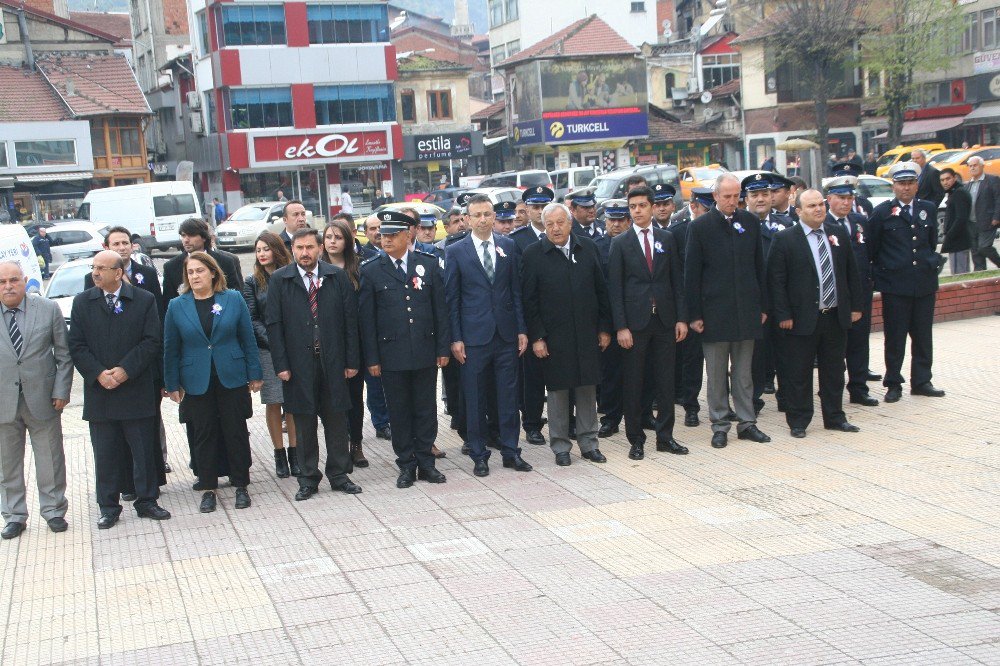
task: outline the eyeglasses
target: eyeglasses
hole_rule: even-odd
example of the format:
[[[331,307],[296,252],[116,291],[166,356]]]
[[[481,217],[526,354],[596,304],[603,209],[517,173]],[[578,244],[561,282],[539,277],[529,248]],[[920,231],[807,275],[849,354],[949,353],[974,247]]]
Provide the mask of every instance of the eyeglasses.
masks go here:
[[[93,265],[90,266],[91,270],[96,272],[107,271],[112,271],[119,269],[115,267],[108,267]]]

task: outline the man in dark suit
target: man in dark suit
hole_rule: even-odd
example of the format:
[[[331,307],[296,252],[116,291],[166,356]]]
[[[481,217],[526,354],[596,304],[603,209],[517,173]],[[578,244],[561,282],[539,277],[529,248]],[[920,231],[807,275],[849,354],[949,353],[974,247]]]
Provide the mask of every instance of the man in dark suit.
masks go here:
[[[598,433],[599,438],[609,437],[618,433],[623,417],[622,395],[623,391],[622,348],[617,343],[616,336],[612,335],[608,347],[601,353],[601,377],[598,394],[598,412],[602,415],[600,419],[601,423]],[[623,199],[607,200],[604,205],[605,231],[595,242],[605,279],[607,279],[612,240],[631,228],[627,201]]]
[[[69,338],[70,351],[74,364],[84,380],[84,402],[83,419],[89,422],[92,444],[94,448],[97,501],[100,508],[99,529],[108,529],[118,522],[121,513],[120,494],[126,489],[127,475],[123,462],[127,448],[132,459],[132,479],[137,497],[134,506],[138,516],[159,520],[170,519],[170,513],[158,505],[156,412],[158,403],[157,366],[160,362],[161,327],[154,296],[123,282],[123,260],[115,251],[105,250],[94,256],[92,273],[95,286],[74,297]]]
[[[583,236],[593,241],[604,233],[604,224],[597,217],[597,209],[594,188],[586,187],[571,192],[564,197],[569,206],[571,212],[573,224],[572,233]]]
[[[225,275],[227,286],[238,290],[243,282],[239,262],[232,259],[232,255],[211,248],[211,233],[206,222],[197,218],[190,218],[181,223],[179,230],[183,251],[165,263],[163,269],[163,280],[161,318],[169,302],[178,295],[178,291],[183,282],[184,261],[189,253],[196,251],[205,251],[216,260]]]
[[[631,230],[616,237],[612,242],[608,268],[609,296],[618,344],[624,351],[624,410],[626,434],[631,446],[629,456],[633,460],[643,460],[645,437],[641,417],[644,391],[655,391],[658,411],[656,421],[657,450],[677,454],[686,454],[689,450],[674,439],[674,383],[675,343],[685,339],[687,332],[687,312],[683,294],[683,269],[674,238],[669,231],[652,228],[653,194],[649,187],[639,187],[629,191],[627,200],[633,225]],[[652,366],[656,386],[645,386],[647,364]]]
[[[972,246],[972,226],[970,219],[972,208],[972,200],[968,191],[959,180],[957,173],[951,168],[941,169],[941,182],[947,194],[946,214],[940,251],[949,255],[949,262],[952,275],[969,273],[969,251]]]
[[[418,479],[434,483],[445,483],[445,476],[436,469],[432,448],[437,435],[436,384],[437,368],[447,366],[450,356],[450,336],[442,273],[435,255],[408,250],[408,234],[417,221],[399,212],[385,211],[380,213],[383,254],[362,263],[359,302],[365,364],[372,375],[381,377],[386,396],[392,435],[392,443],[400,473],[396,488],[409,488]]]
[[[862,317],[852,323],[847,333],[846,348],[846,361],[848,376],[847,386],[850,402],[867,406],[878,406],[878,400],[870,395],[868,387],[869,375],[871,316],[873,289],[871,266],[866,228],[869,221],[864,215],[854,212],[854,186],[856,179],[850,176],[833,177],[827,184],[827,205],[829,210],[825,223],[829,233],[838,228],[842,229],[849,238],[858,271],[862,297],[861,304]]]
[[[720,449],[727,445],[727,434],[731,427],[729,416],[729,384],[732,388],[733,406],[738,422],[738,438],[766,443],[771,439],[757,428],[753,402],[752,358],[755,341],[761,337],[766,318],[765,271],[759,221],[754,215],[737,209],[743,183],[731,174],[723,174],[717,180],[714,192],[716,207],[693,222],[688,234],[684,283],[692,329],[701,334],[706,366],[709,411],[713,429],[712,446]],[[759,183],[756,189],[769,188],[769,182],[763,174],[756,174],[746,181]]]
[[[532,467],[522,459],[518,441],[518,417],[516,396],[517,376],[517,359],[527,348],[526,328],[522,311],[519,257],[513,240],[492,233],[494,214],[492,202],[484,195],[473,195],[467,203],[472,233],[446,249],[445,281],[451,326],[452,354],[463,366],[461,377],[467,414],[467,430],[471,456],[475,462],[474,474],[481,477],[489,474],[488,457],[481,425],[485,415],[483,376],[487,369],[493,369],[497,394],[500,434],[504,467],[530,472]]]
[[[827,215],[824,198],[819,191],[810,189],[802,193],[799,199],[800,223],[777,233],[766,264],[772,317],[786,334],[781,340],[782,376],[786,419],[793,437],[803,438],[813,415],[813,379],[814,361],[818,360],[819,391],[824,428],[844,432],[858,432],[859,428],[848,422],[842,406],[844,385],[843,362],[848,332],[852,323],[860,320],[863,297],[853,249],[846,230],[840,225],[830,227],[823,225]]]
[[[284,225],[284,229],[280,232],[279,236],[285,244],[291,254],[292,237],[297,230],[307,226],[307,215],[306,210],[302,202],[298,200],[289,200],[283,208],[282,221]]]
[[[970,173],[970,179],[966,185],[973,202],[971,218],[974,228],[972,259],[975,272],[986,270],[988,259],[1000,268],[1000,255],[994,245],[998,229],[1000,229],[1000,177],[984,173],[984,161],[980,156],[970,157],[967,163]]]
[[[928,162],[929,153],[922,149],[914,149],[911,154],[911,160],[920,167],[916,198],[925,201],[929,201],[934,204],[935,210],[939,207],[945,196],[944,188],[940,181],[940,171],[932,164]]]

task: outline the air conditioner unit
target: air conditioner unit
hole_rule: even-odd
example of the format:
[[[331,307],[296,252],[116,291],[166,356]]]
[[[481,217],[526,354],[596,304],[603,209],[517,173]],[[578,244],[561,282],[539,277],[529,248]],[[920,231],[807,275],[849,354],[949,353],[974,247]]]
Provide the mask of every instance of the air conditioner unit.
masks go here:
[[[188,106],[193,110],[201,110],[201,94],[197,91],[190,91],[186,93],[186,98]]]
[[[685,99],[673,99],[673,108],[684,108],[688,106],[686,97]]]
[[[203,116],[199,113],[190,113],[188,115],[189,125],[192,132],[198,135],[205,135],[205,128]]]

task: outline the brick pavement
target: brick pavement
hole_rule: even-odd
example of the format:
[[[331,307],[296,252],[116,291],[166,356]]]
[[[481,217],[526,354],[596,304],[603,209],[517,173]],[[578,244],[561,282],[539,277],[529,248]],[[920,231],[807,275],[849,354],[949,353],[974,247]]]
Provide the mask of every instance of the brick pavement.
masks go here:
[[[942,400],[911,397],[872,409],[847,408],[862,434],[833,434],[814,426],[805,440],[791,439],[770,402],[760,424],[775,440],[767,445],[737,442],[720,451],[709,448],[710,428],[678,428],[678,438],[692,449],[686,458],[652,452],[641,462],[629,461],[623,434],[601,442],[610,463],[596,466],[575,456],[571,468],[557,468],[547,448],[526,446],[525,456],[537,471],[521,475],[494,465],[490,478],[477,479],[453,431],[441,431],[448,483],[397,490],[390,448],[365,427],[370,468],[353,474],[365,492],[355,497],[323,491],[311,501],[294,503],[295,480],[275,480],[261,409],[253,418],[252,508],[234,513],[232,489],[220,491],[220,511],[202,516],[185,461],[186,447],[171,404],[166,410],[173,473],[161,501],[175,516],[163,524],[137,519],[129,508],[115,529],[98,532],[92,493],[92,457],[80,414],[79,382],[66,416],[71,528],[62,535],[51,534],[37,516],[35,493],[31,491],[29,529],[18,541],[0,543],[0,610],[5,628],[0,641],[3,664],[324,664],[775,664],[996,664],[1000,662],[1000,431],[997,416],[1000,317],[937,324],[935,382],[949,392]]]

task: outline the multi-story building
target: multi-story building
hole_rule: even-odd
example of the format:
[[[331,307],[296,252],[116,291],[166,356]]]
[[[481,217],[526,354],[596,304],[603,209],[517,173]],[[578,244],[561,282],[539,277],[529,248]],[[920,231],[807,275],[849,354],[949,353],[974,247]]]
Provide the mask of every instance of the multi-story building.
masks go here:
[[[223,196],[229,210],[251,201],[274,199],[277,191],[302,200],[316,217],[339,212],[342,191],[349,190],[357,213],[367,210],[376,190],[402,191],[398,162],[403,152],[402,131],[396,117],[395,82],[397,78],[396,49],[390,44],[386,2],[378,0],[268,2],[193,0],[189,4],[196,86],[191,101],[201,112],[190,117],[196,131],[214,138],[220,155],[220,169],[203,175],[201,186],[209,196]]]

